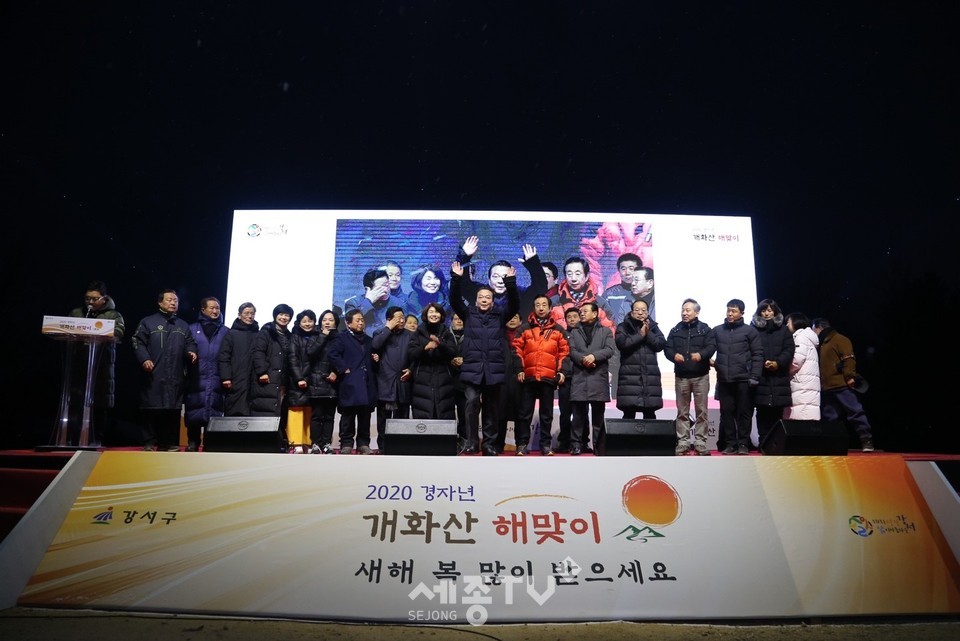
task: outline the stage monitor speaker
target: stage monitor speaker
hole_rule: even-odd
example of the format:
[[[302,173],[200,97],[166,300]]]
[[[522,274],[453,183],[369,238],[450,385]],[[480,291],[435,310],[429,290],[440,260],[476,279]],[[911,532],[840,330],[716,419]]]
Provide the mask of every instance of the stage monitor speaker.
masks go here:
[[[456,421],[440,419],[387,419],[384,438],[380,449],[388,455],[451,456],[456,456],[458,442]]]
[[[677,438],[674,421],[670,420],[640,419],[605,419],[606,434],[605,443],[601,455],[612,456],[675,456]]]
[[[765,455],[838,456],[846,456],[848,452],[847,432],[844,424],[839,421],[827,422],[812,420],[793,420],[785,419],[777,422],[760,446],[760,451]]]
[[[204,452],[280,453],[279,426],[280,417],[255,416],[257,417],[212,417],[204,431],[203,448]]]

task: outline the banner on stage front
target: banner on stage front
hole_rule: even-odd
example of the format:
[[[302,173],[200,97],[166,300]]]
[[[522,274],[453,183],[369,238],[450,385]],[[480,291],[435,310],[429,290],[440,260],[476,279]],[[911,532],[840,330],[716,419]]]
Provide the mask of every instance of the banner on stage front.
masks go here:
[[[203,453],[163,456],[147,453],[107,452],[103,454],[21,598],[20,605],[191,612],[369,621],[484,623],[488,622],[747,618],[960,613],[957,564],[901,457],[753,457],[692,459],[672,457],[542,458],[285,457],[280,455]]]

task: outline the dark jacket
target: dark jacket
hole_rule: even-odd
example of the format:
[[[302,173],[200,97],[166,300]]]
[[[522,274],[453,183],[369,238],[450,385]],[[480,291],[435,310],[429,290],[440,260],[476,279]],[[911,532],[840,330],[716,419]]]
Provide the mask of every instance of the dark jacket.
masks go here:
[[[141,390],[140,401],[142,409],[182,409],[186,382],[186,369],[191,360],[187,352],[196,352],[197,347],[187,323],[173,314],[169,315],[159,312],[142,319],[131,338],[132,345],[139,364],[151,359],[154,364],[153,372],[148,373],[141,370]]]
[[[609,368],[609,360],[614,356],[616,348],[613,333],[609,328],[601,325],[599,319],[595,322],[591,336],[588,338],[583,323],[569,331],[570,357],[573,367],[570,394],[571,401],[610,401]],[[592,353],[596,359],[596,367],[588,368],[581,364],[583,358]]]
[[[351,330],[339,332],[331,343],[328,353],[330,362],[337,373],[339,381],[338,407],[360,407],[373,408],[377,401],[377,384],[372,357],[372,339],[366,334],[357,335]]]
[[[399,296],[391,292],[386,300],[372,303],[362,293],[344,300],[344,314],[354,309],[359,309],[363,314],[365,322],[365,332],[372,337],[380,328],[384,327],[386,322],[385,313],[387,309],[393,306],[399,306],[401,310],[405,310],[407,305],[407,298]],[[341,313],[341,319],[346,317]]]
[[[505,379],[507,350],[505,344],[504,325],[518,312],[519,300],[515,277],[508,277],[504,279],[507,289],[507,304],[502,310],[494,306],[490,311],[482,312],[472,303],[465,306],[461,292],[461,277],[455,274],[451,274],[451,303],[455,313],[464,321],[464,337],[462,347],[463,363],[459,377],[462,382],[474,385],[491,385],[503,383]]]
[[[450,362],[457,354],[457,346],[452,331],[443,324],[432,328],[426,323],[422,323],[411,337],[408,348],[409,363],[413,373],[412,386],[411,413],[413,418],[424,419],[455,419],[454,376]],[[435,349],[426,350],[431,334],[439,338],[439,343]]]
[[[822,391],[848,389],[846,381],[856,377],[856,361],[852,344],[849,338],[839,333],[832,327],[822,329],[819,335],[820,348],[819,353],[819,361]]]
[[[754,391],[754,402],[755,406],[778,407],[788,407],[792,405],[792,395],[790,385],[790,369],[795,349],[793,337],[783,323],[783,314],[779,314],[769,321],[755,315],[752,324],[758,331],[762,347],[763,361],[776,361],[778,368],[774,371],[764,367],[758,385]]]
[[[759,335],[755,328],[745,324],[742,318],[734,323],[727,321],[713,329],[716,339],[717,349],[715,363],[718,382],[759,382],[763,363],[763,350]]]
[[[224,399],[224,416],[248,416],[250,412],[250,401],[249,396],[252,373],[252,345],[259,332],[259,324],[255,321],[248,325],[237,318],[223,339],[218,356],[219,375],[221,382],[231,380],[231,388],[227,390]]]
[[[185,425],[189,427],[202,427],[207,425],[211,416],[222,416],[224,408],[224,392],[219,374],[218,357],[223,340],[229,330],[224,326],[220,318],[213,320],[201,314],[198,321],[189,326],[197,346],[198,361],[190,367],[187,392],[185,399]]]
[[[629,317],[618,325],[614,341],[620,353],[616,406],[620,410],[653,409],[663,408],[663,395],[660,370],[658,363],[658,353],[664,349],[666,339],[656,322],[651,319],[646,337],[640,335],[640,323]]]
[[[545,293],[547,289],[547,281],[539,255],[535,255],[521,263],[530,276],[530,286],[521,291],[518,286],[518,311],[522,318],[532,312],[535,298]],[[476,291],[479,287],[488,286],[488,284],[476,282],[465,278],[461,283],[461,292],[466,300],[471,301],[475,300]],[[502,311],[506,309],[508,302],[508,291],[501,294],[494,294],[494,307]],[[458,253],[457,259],[465,269],[473,257],[465,255],[461,247]],[[505,321],[513,316],[509,315]]]
[[[709,362],[716,352],[716,339],[713,329],[698,319],[689,323],[681,322],[672,328],[667,336],[664,351],[665,358],[674,363],[674,370],[676,378],[699,378],[709,373]],[[673,360],[678,353],[684,356],[684,363],[677,363]],[[698,363],[690,357],[694,353],[699,353],[701,359]]]
[[[407,331],[401,323],[399,330],[393,331],[386,326],[378,330],[374,335],[372,341],[372,349],[380,356],[376,366],[378,397],[378,401],[402,404],[409,404],[411,392],[411,380],[401,380],[404,369],[408,369],[408,348],[412,332]]]
[[[252,370],[250,401],[250,414],[256,416],[280,416],[282,409],[282,390],[286,388],[288,375],[288,353],[291,334],[289,330],[282,330],[272,321],[265,324],[258,333],[253,343],[251,352]],[[266,373],[269,378],[268,383],[261,383],[258,378]]]
[[[94,372],[93,406],[112,408],[115,404],[115,369],[117,346],[124,336],[125,326],[123,317],[116,309],[115,303],[112,297],[106,296],[106,302],[100,310],[88,313],[85,307],[79,307],[72,310],[68,316],[78,318],[95,318],[115,321],[114,340],[101,343],[97,352]],[[83,398],[86,382],[89,344],[66,342],[64,348],[74,350],[72,358],[71,388],[75,398]]]
[[[337,394],[335,383],[328,381],[332,368],[328,355],[329,346],[338,333],[335,329],[326,335],[316,329],[308,333],[297,325],[291,333],[289,356],[289,377],[290,383],[288,393],[290,407],[310,406],[312,398],[334,398]],[[299,386],[299,381],[306,381],[307,387],[303,390]]]
[[[462,357],[462,353],[463,339],[464,335],[462,330],[455,332],[451,327],[451,333],[456,351],[454,357]],[[451,372],[453,376],[454,385],[454,389],[462,393],[464,390],[464,385],[460,378],[461,367],[457,366],[451,365]]]

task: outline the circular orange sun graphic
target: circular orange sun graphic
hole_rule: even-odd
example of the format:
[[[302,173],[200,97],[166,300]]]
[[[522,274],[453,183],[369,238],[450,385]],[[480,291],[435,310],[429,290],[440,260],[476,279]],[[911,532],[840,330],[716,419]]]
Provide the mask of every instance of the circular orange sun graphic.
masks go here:
[[[625,511],[638,520],[653,526],[666,526],[676,521],[680,514],[682,509],[680,497],[672,486],[656,476],[646,475],[635,477],[624,485],[622,493],[622,500]]]

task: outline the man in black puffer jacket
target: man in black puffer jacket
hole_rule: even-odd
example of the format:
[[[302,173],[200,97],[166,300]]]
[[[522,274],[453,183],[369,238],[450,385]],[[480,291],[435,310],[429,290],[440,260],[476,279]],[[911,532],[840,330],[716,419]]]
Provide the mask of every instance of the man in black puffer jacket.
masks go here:
[[[690,403],[692,395],[695,411],[694,436],[693,446],[698,455],[709,455],[707,444],[709,377],[710,361],[716,351],[716,339],[712,329],[698,318],[701,307],[696,300],[689,298],[683,301],[680,322],[670,330],[664,349],[664,356],[674,363],[676,401],[677,405],[676,432],[677,438],[676,455],[686,455],[690,449]]]
[[[133,350],[142,370],[140,406],[144,423],[144,450],[178,451],[180,417],[183,405],[186,381],[185,372],[187,365],[197,362],[197,346],[187,323],[178,317],[179,298],[173,289],[164,289],[157,298],[158,309],[155,313],[142,319],[132,337]]]
[[[460,380],[465,386],[467,426],[470,434],[478,433],[481,405],[483,410],[482,445],[483,455],[498,456],[496,445],[498,435],[497,418],[500,390],[505,379],[507,350],[505,344],[504,328],[507,321],[518,313],[519,298],[514,267],[509,268],[504,279],[507,295],[506,309],[500,310],[494,306],[494,291],[488,287],[481,287],[476,290],[476,303],[467,307],[462,299],[462,287],[463,267],[456,260],[451,267],[451,304],[455,313],[464,321],[464,334]]]
[[[743,322],[745,303],[737,298],[727,302],[726,321],[713,329],[716,338],[717,348],[715,363],[717,374],[717,396],[720,406],[720,428],[725,439],[726,446],[721,454],[748,454],[753,408],[751,397],[752,388],[758,386],[763,366],[763,349],[757,329]]]

